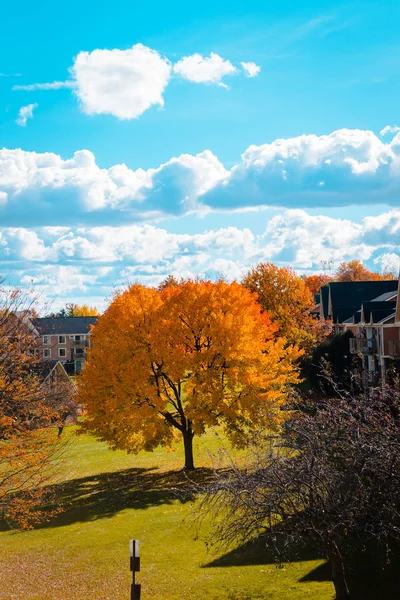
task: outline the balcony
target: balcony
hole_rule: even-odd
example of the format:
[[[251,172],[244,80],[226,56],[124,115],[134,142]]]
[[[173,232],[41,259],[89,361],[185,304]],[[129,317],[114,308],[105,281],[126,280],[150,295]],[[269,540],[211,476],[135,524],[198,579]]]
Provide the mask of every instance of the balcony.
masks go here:
[[[83,340],[85,339],[78,340],[74,340],[76,339],[72,340],[72,346],[75,347],[89,347],[89,340]]]
[[[388,354],[391,356],[396,357],[400,357],[400,340],[389,340],[388,343]]]
[[[86,354],[84,351],[82,352],[77,353],[77,352],[73,350],[71,353],[71,360],[74,361],[85,361],[86,359]]]
[[[366,387],[375,386],[379,384],[379,373],[376,371],[364,371],[362,375],[362,382],[364,387]]]
[[[377,345],[375,339],[359,338],[350,338],[349,343],[350,353],[355,354],[359,352],[366,355],[373,354],[377,353]]]

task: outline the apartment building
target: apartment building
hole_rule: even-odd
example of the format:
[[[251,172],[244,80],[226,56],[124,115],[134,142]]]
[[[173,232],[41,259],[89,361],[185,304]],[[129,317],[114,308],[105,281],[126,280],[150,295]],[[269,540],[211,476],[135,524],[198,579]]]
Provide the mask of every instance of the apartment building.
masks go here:
[[[96,325],[97,317],[46,317],[42,318],[32,318],[30,321],[36,333],[39,343],[39,355],[43,360],[60,361],[69,375],[74,374],[80,371],[83,367],[86,357],[87,350],[90,345],[90,336],[91,328]]]
[[[360,376],[365,387],[372,386],[387,382],[400,373],[400,282],[395,279],[385,281],[341,282],[332,282],[322,287],[320,291],[320,318],[333,321],[334,332],[338,334],[349,330],[354,335],[349,341],[349,349],[350,353],[359,355],[361,359],[361,368],[356,374]]]

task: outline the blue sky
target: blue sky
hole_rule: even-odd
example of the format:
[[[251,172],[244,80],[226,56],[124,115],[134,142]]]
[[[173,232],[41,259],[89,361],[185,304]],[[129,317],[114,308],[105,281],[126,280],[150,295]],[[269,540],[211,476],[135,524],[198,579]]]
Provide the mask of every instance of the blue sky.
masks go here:
[[[33,285],[47,297],[57,296],[56,303],[87,298],[100,305],[112,289],[134,279],[153,284],[170,274],[238,277],[258,260],[271,260],[307,273],[321,270],[321,260],[338,262],[356,257],[375,269],[398,268],[400,229],[400,154],[399,113],[400,79],[399,4],[394,2],[364,2],[341,4],[329,2],[246,3],[204,2],[200,5],[152,3],[72,1],[58,5],[42,0],[39,6],[23,1],[17,5],[7,0],[2,6],[0,83],[0,268],[14,284]]]

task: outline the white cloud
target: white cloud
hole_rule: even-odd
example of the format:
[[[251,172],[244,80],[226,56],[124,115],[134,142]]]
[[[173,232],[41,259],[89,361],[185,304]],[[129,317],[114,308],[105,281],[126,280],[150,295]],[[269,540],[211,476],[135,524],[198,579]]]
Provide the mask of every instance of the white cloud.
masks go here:
[[[33,103],[28,105],[23,106],[19,109],[18,118],[16,119],[16,123],[21,126],[26,126],[27,122],[28,119],[33,118],[33,113],[34,109],[36,109],[38,105],[37,103]]]
[[[4,149],[0,150],[0,221],[7,226],[36,225],[52,226],[85,224],[92,225],[114,225],[192,213],[203,214],[209,211],[254,210],[264,207],[302,208],[374,203],[398,206],[400,201],[400,132],[387,144],[370,131],[342,129],[324,136],[306,135],[288,139],[281,139],[259,146],[250,146],[242,156],[242,161],[228,170],[209,149],[196,155],[184,154],[154,168],[133,170],[122,163],[106,169],[98,167],[94,154],[87,150],[76,151],[72,158],[65,160],[53,153],[38,153]]]
[[[222,82],[223,77],[240,73],[238,69],[228,60],[224,59],[216,53],[211,52],[209,58],[197,53],[182,58],[172,67],[169,59],[160,55],[157,51],[139,43],[126,50],[116,49],[96,49],[90,52],[79,52],[69,70],[71,78],[63,81],[14,85],[12,89],[16,91],[32,91],[55,90],[66,88],[72,89],[79,100],[82,111],[88,114],[109,114],[121,119],[136,119],[152,106],[164,106],[164,92],[170,80],[172,70],[176,75],[196,83],[212,83],[227,88],[226,84]],[[242,67],[248,77],[255,77],[261,68],[253,62],[242,62]]]
[[[196,53],[190,56],[184,57],[173,66],[173,72],[194,83],[208,83],[217,84],[221,86],[226,87],[222,80],[224,76],[237,74],[238,70],[229,60],[225,60],[216,53],[211,52],[209,57],[204,57],[200,54]]]
[[[312,216],[303,210],[293,209],[273,217],[269,222],[265,232],[260,241],[262,258],[294,266],[301,269],[314,269],[321,266],[322,261],[331,261],[337,263],[348,257],[360,260],[366,260],[370,258],[375,248],[364,243],[363,239],[364,231],[364,226],[345,219],[338,219],[320,215]]]
[[[115,165],[108,169],[101,169],[96,163],[94,155],[87,150],[77,151],[71,159],[65,160],[53,153],[41,154],[19,150],[1,149],[0,154],[0,190],[2,194],[0,206],[0,218],[3,224],[16,225],[32,223],[53,226],[85,222],[100,223],[112,223],[154,218],[167,214],[182,214],[195,210],[197,199],[228,174],[223,166],[211,152],[205,151],[195,156],[185,155],[172,159],[155,169],[133,171],[124,165]]]
[[[276,140],[271,143],[258,146],[250,146],[242,156],[242,163],[231,169],[229,177],[202,198],[202,202],[212,208],[224,210],[254,206],[284,206],[289,207],[336,206],[363,203],[387,203],[398,204],[400,196],[400,133],[389,143],[383,143],[372,131],[343,129],[335,131],[328,135],[303,135],[293,138]]]
[[[397,125],[393,126],[387,125],[380,131],[380,135],[383,136],[387,135],[388,134],[395,134],[399,132],[400,132],[400,127],[396,126]]]
[[[160,56],[158,52],[141,44],[137,44],[127,50],[105,50],[97,49],[91,52],[80,52],[76,58],[71,69],[71,74],[76,84],[75,93],[80,100],[83,111],[89,114],[110,114],[122,119],[132,119],[136,118],[153,105],[164,106],[163,94],[169,80],[171,68],[169,60]]]
[[[349,220],[309,214],[305,210],[296,209],[282,212],[270,219],[263,234],[256,236],[248,228],[227,227],[195,234],[178,234],[147,224],[113,227],[109,226],[72,228],[66,227],[42,227],[35,229],[6,227],[0,230],[0,260],[2,264],[24,265],[31,264],[89,265],[113,268],[123,266],[131,275],[145,272],[152,275],[172,272],[177,273],[181,270],[195,273],[196,269],[226,271],[233,272],[260,260],[272,260],[280,264],[289,264],[299,269],[314,269],[320,266],[321,261],[329,260],[335,263],[352,258],[363,260],[371,260],[376,258],[377,253],[388,255],[399,251],[399,237],[392,234],[400,228],[400,210],[389,211],[373,219],[369,217],[358,223]],[[222,270],[223,261],[228,261]]]
[[[37,91],[56,90],[64,88],[75,88],[75,82],[70,80],[65,81],[57,81],[46,83],[38,83],[23,85],[14,85],[12,89],[15,91]]]
[[[27,286],[32,286],[38,291],[50,295],[60,294],[64,295],[73,291],[77,291],[86,292],[100,280],[101,272],[95,273],[89,273],[84,269],[76,267],[45,265],[40,270],[26,271],[20,280],[21,284]]]
[[[291,266],[300,272],[309,273],[320,271],[322,261],[333,261],[335,268],[340,262],[355,259],[363,260],[370,268],[395,271],[399,265],[399,237],[394,234],[400,229],[400,210],[394,210],[356,223],[349,220],[309,214],[302,209],[284,211],[270,219],[262,235],[254,235],[250,230],[230,227],[190,235],[172,233],[163,228],[146,224],[115,227],[41,227],[37,229],[4,227],[0,231],[0,271],[9,273],[14,284],[32,286],[47,297],[60,296],[64,298],[74,296],[76,301],[86,296],[99,298],[109,296],[113,288],[137,281],[153,286],[171,273],[179,277],[216,277],[222,275],[230,279],[240,279],[250,266],[266,259],[282,266]]]
[[[392,273],[396,275],[400,275],[400,248],[398,253],[385,253],[379,256],[373,261],[375,265],[380,266],[380,270],[385,273]]]
[[[262,68],[255,63],[253,62],[241,62],[242,67],[248,77],[252,78],[257,76],[260,72]]]

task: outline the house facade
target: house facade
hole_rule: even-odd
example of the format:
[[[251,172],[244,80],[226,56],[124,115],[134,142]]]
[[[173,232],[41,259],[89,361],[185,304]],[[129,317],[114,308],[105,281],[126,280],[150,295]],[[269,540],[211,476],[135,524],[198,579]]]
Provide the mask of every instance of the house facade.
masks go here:
[[[353,336],[349,341],[349,348],[351,354],[360,356],[361,367],[354,373],[360,377],[365,388],[390,382],[396,375],[400,375],[400,284],[399,280],[386,281],[346,282],[332,282],[321,288],[320,299],[320,319],[332,319],[335,334],[351,331]]]
[[[91,328],[95,326],[97,321],[97,317],[45,317],[43,318],[33,318],[30,320],[36,334],[38,341],[38,348],[40,359],[48,361],[59,361],[63,366],[69,375],[77,373],[83,368],[86,359],[87,351],[90,346],[90,338]]]

